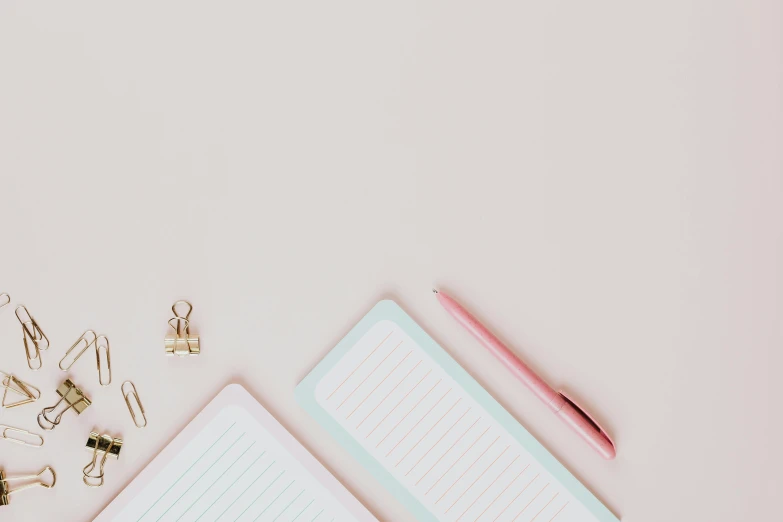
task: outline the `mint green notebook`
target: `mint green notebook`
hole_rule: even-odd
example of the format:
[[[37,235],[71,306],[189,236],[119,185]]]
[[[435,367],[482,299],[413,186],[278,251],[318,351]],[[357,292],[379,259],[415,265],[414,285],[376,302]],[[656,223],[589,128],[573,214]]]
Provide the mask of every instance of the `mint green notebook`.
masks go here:
[[[296,388],[297,399],[326,429],[421,521],[478,522],[508,521],[529,522],[617,522],[617,518],[600,502],[393,301],[386,300],[378,303],[312,371]]]

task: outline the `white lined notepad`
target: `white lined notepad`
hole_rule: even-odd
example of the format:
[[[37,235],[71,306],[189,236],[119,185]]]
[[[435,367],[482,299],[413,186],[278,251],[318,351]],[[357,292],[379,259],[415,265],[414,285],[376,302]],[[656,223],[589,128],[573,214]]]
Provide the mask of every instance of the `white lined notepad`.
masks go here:
[[[385,320],[372,328],[321,381],[316,389],[316,400],[411,492],[441,520],[453,522],[487,520],[562,522],[596,520],[579,505],[568,491],[485,410],[403,331],[394,323]]]
[[[299,401],[323,424],[388,488],[421,520],[452,522],[617,522],[616,518],[560,464],[393,301],[382,301],[376,305],[300,384],[297,390]]]
[[[305,522],[372,521],[376,520],[262,408],[253,415],[242,403],[250,397],[240,386],[223,392],[244,400],[227,402],[219,397],[224,406],[210,414],[209,420],[178,443],[179,437],[172,443],[178,451],[162,465],[157,465],[149,477],[140,478],[143,485],[128,499],[117,503],[122,507],[109,508],[95,520],[112,520],[122,522],[253,522]]]

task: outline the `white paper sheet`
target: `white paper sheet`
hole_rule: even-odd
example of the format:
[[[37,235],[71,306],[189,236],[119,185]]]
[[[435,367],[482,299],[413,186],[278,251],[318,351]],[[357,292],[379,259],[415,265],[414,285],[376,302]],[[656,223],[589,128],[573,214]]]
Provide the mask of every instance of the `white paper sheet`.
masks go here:
[[[315,396],[318,403],[396,479],[440,520],[452,522],[506,521],[525,522],[597,522],[596,518],[498,422],[408,335],[393,321],[381,321],[371,328],[322,379],[316,387]]]
[[[136,522],[335,522],[340,521],[363,522],[377,521],[300,445],[256,402],[239,386],[232,384],[203,413],[202,425],[189,426],[156,460],[118,500],[96,519],[97,521]],[[236,397],[256,411],[252,415],[245,407],[225,397],[221,400],[223,394]]]

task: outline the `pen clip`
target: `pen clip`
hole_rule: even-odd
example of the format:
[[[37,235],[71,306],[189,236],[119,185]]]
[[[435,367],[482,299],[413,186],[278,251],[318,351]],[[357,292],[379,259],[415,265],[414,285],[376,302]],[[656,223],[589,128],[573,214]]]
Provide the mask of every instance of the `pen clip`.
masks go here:
[[[577,411],[599,431],[609,442],[614,448],[615,446],[614,442],[605,429],[585,410],[577,403],[564,392],[562,390],[557,393]]]

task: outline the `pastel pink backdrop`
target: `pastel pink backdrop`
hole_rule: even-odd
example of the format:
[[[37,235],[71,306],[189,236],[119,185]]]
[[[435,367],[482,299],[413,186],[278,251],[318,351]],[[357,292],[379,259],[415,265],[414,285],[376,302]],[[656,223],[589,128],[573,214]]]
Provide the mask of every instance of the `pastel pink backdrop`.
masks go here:
[[[381,519],[407,522],[411,516],[296,404],[292,391],[301,378],[378,299],[392,296],[626,522],[772,520],[778,516],[783,464],[781,407],[783,355],[783,101],[783,7],[775,1],[545,2],[348,1],[316,2],[189,1],[73,2],[5,0],[0,6],[0,291],[27,305],[53,342],[40,373],[28,372],[13,307],[0,308],[0,369],[17,373],[44,390],[40,403],[0,413],[0,423],[34,428],[37,410],[54,402],[53,389],[63,377],[56,361],[87,327],[110,336],[115,381],[107,391],[97,386],[92,360],[77,362],[71,376],[93,395],[94,406],[79,418],[69,414],[38,451],[0,442],[0,466],[12,475],[52,465],[58,472],[57,488],[22,493],[0,512],[2,520],[89,522],[227,382],[242,383]],[[583,444],[444,313],[429,291],[433,284],[454,293],[551,384],[575,396],[614,435],[619,457],[607,463]],[[122,435],[127,443],[120,461],[107,463],[105,487],[93,491],[81,483],[87,435],[92,428]],[[163,357],[163,342],[172,301],[193,301],[192,328],[202,336],[202,356],[182,360]],[[149,427],[133,429],[118,384],[133,379],[148,409]]]

